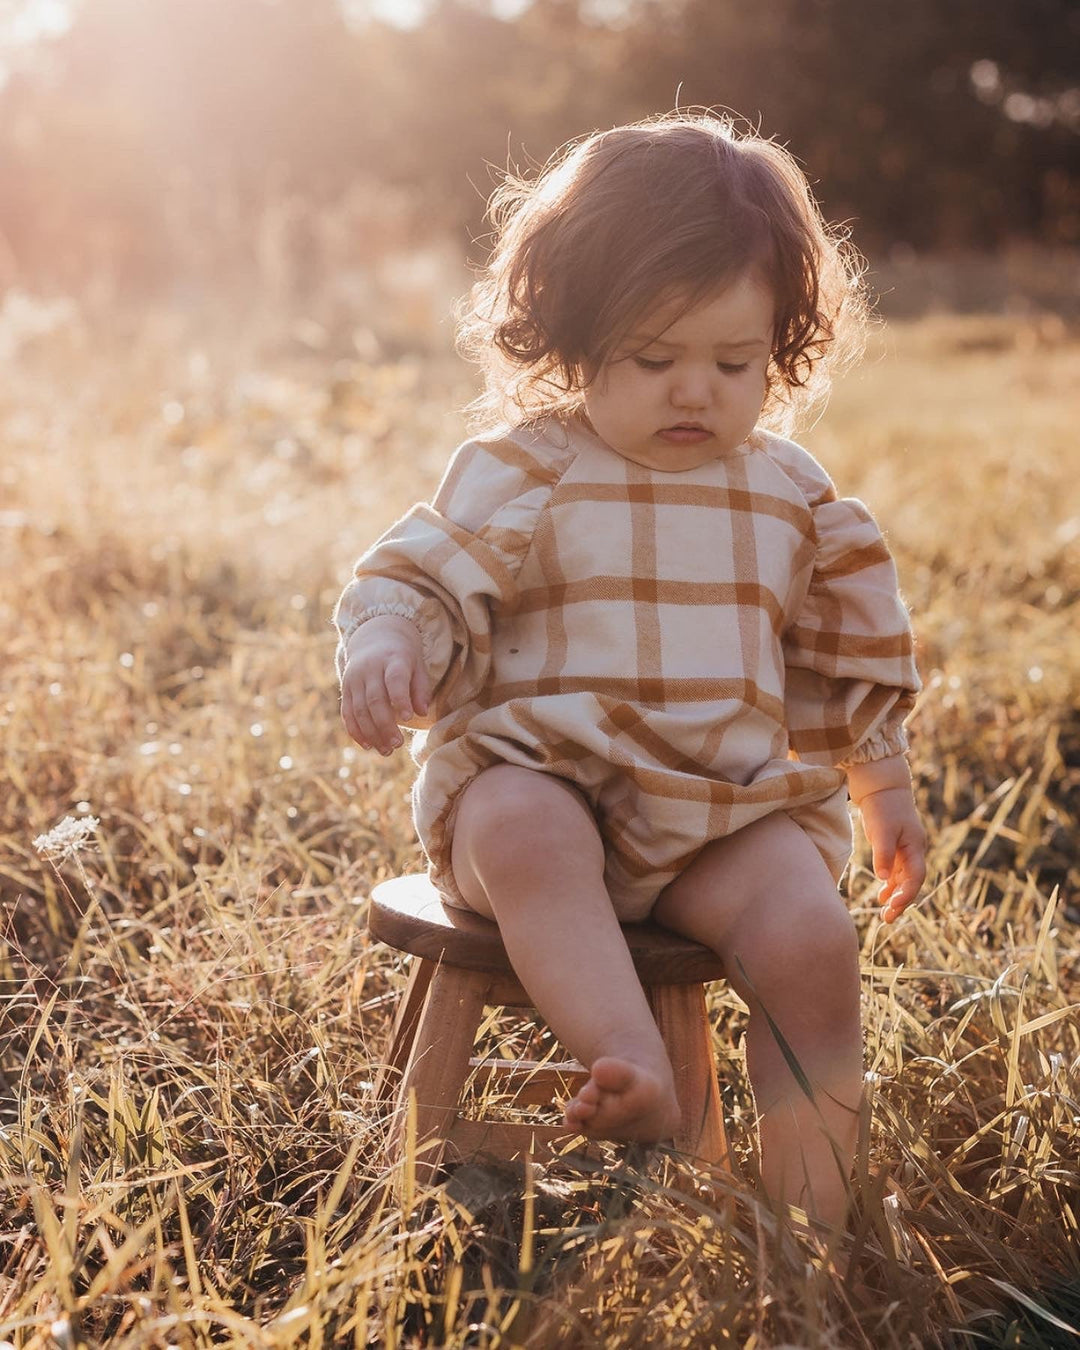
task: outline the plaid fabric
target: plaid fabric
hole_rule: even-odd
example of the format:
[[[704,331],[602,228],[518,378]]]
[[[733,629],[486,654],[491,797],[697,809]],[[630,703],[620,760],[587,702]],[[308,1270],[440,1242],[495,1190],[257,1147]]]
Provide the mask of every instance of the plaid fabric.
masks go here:
[[[892,561],[870,512],[855,499],[839,499],[827,474],[801,446],[760,431],[733,453],[686,472],[664,473],[624,460],[582,424],[546,423],[535,429],[502,430],[468,442],[455,453],[431,504],[418,504],[390,528],[360,560],[337,606],[339,673],[347,640],[366,618],[391,611],[415,620],[436,689],[427,717],[413,722],[412,754],[420,770],[413,796],[416,824],[436,881],[452,901],[461,902],[448,868],[455,799],[475,773],[495,762],[515,763],[570,779],[589,797],[608,848],[608,883],[622,917],[643,917],[657,894],[707,844],[776,809],[789,811],[807,830],[834,871],[851,849],[843,766],[901,752],[908,747],[902,723],[919,687],[911,633]]]

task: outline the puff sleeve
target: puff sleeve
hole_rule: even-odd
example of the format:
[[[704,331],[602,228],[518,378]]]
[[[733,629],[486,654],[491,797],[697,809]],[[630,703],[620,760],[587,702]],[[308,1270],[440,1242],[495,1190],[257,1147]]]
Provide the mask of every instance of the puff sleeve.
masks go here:
[[[396,522],[360,557],[332,615],[339,637],[335,663],[340,679],[344,673],[347,642],[363,622],[381,614],[398,614],[411,620],[420,631],[423,655],[434,685],[429,713],[408,725],[428,727],[446,712],[469,701],[482,687],[490,671],[493,611],[514,606],[518,574],[539,513],[559,475],[549,466],[539,462],[512,439],[465,442],[453,455],[431,502],[417,504]]]
[[[866,506],[855,498],[839,499],[827,474],[812,460],[819,477],[811,486],[810,504],[816,541],[813,565],[804,597],[783,637],[786,715],[791,749],[801,761],[844,768],[901,753],[909,747],[903,722],[921,686],[914,659],[914,642],[907,610],[901,597],[895,565],[878,527]]]

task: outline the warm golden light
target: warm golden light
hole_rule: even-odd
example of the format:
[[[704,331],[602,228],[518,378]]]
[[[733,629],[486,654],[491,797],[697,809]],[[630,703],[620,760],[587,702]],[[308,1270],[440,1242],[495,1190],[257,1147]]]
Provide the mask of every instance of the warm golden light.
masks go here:
[[[701,0],[0,0],[0,1348],[569,1347],[841,1346],[1066,1345],[1080,1329],[1080,844],[1080,145],[1073,0],[966,4]],[[799,157],[829,220],[849,223],[885,320],[804,441],[847,493],[866,499],[882,522],[914,620],[923,686],[912,718],[910,763],[930,842],[926,895],[891,928],[879,924],[873,856],[861,836],[842,892],[859,934],[865,1055],[850,1227],[811,1231],[797,1208],[775,1217],[752,1189],[759,1108],[744,1082],[750,1010],[724,979],[710,985],[682,1062],[715,1052],[736,1178],[715,1175],[683,1152],[602,1146],[598,1157],[494,1166],[481,1153],[433,1188],[422,1177],[431,1152],[390,1158],[388,1101],[427,996],[414,962],[380,947],[365,929],[373,882],[424,866],[410,813],[411,763],[364,754],[342,728],[331,611],[359,551],[438,484],[480,383],[453,350],[453,310],[491,244],[483,205],[509,161],[526,178],[570,138],[669,109],[678,103],[732,108]],[[432,549],[466,580],[521,552],[537,493],[572,502],[581,483],[553,443],[550,465],[510,512],[469,496],[474,552]],[[467,1055],[479,1138],[513,1120],[499,1064],[553,1059],[554,1039],[491,1006]],[[529,594],[509,572],[472,607],[530,626]],[[793,458],[771,478],[777,522],[801,519]],[[646,496],[635,484],[624,551],[649,554]],[[532,578],[562,583],[567,553],[539,535]],[[812,586],[860,573],[868,550],[813,564]],[[782,633],[739,620],[731,639],[756,651]],[[520,1068],[531,1122],[560,1117]],[[499,479],[520,473],[521,448],[498,436]],[[472,637],[466,620],[451,626],[458,660]],[[798,922],[774,930],[792,952]],[[661,989],[657,1012],[686,1007]]]

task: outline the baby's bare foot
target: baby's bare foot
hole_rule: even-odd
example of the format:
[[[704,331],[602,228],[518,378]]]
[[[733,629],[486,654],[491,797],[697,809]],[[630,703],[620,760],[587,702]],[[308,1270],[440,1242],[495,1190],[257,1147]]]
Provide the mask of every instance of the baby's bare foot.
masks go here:
[[[629,1060],[606,1057],[594,1061],[588,1080],[565,1108],[564,1117],[567,1125],[590,1137],[652,1143],[671,1136],[679,1124],[679,1109],[670,1082]]]

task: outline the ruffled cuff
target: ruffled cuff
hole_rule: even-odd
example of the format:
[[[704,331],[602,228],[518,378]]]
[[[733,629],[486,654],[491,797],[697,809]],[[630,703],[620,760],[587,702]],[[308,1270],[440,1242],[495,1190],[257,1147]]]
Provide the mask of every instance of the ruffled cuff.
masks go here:
[[[887,723],[858,745],[852,753],[838,762],[837,767],[845,769],[852,765],[863,764],[905,753],[909,750],[908,736],[902,721],[897,720],[891,723]]]
[[[378,602],[350,616],[347,622],[339,630],[338,658],[337,662],[339,677],[343,675],[348,644],[355,633],[367,620],[384,615],[396,615],[411,621],[417,629],[421,639],[423,660],[430,671],[436,664],[436,650],[438,639],[425,622],[418,608],[401,602]]]

